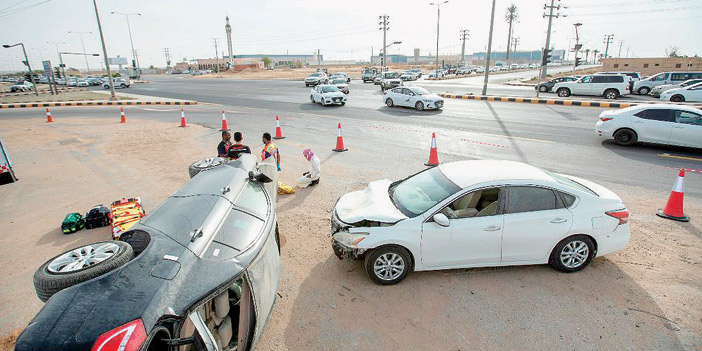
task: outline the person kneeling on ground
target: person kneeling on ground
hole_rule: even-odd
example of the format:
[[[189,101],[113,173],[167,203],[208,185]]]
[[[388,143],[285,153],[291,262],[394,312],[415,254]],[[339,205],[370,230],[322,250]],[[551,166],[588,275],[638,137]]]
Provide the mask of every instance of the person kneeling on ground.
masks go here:
[[[228,155],[229,149],[231,146],[231,134],[227,131],[222,131],[222,140],[218,145],[217,149],[218,155],[218,157],[227,157]]]
[[[240,154],[246,153],[250,154],[252,152],[248,146],[242,144],[243,137],[241,132],[234,132],[234,139],[235,143],[229,147],[228,156],[231,160],[236,160],[242,155]]]
[[[310,171],[303,173],[303,176],[297,179],[297,187],[303,188],[316,185],[319,181],[321,174],[321,167],[319,158],[313,153],[311,149],[308,148],[302,151],[304,156],[311,164],[311,167]]]

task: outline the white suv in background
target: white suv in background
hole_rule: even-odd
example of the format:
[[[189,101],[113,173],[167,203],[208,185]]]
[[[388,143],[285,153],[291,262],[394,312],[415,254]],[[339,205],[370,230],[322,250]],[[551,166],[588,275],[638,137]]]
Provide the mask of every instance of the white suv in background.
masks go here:
[[[619,97],[630,93],[631,85],[631,78],[622,74],[596,74],[592,75],[586,75],[575,81],[561,82],[556,84],[552,89],[559,97],[568,97],[571,95],[580,95],[603,96],[608,99],[615,99]]]
[[[647,95],[655,86],[667,84],[679,84],[690,79],[697,79],[702,78],[702,72],[688,71],[684,71],[682,72],[663,72],[635,82],[633,90],[635,92],[642,95]]]

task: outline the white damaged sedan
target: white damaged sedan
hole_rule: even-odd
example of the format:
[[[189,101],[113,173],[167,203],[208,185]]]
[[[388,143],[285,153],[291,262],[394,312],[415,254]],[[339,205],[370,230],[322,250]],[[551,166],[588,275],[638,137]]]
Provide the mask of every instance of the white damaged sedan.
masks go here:
[[[559,271],[574,272],[585,268],[594,257],[625,249],[630,237],[629,213],[619,196],[599,185],[576,177],[553,173],[519,162],[492,160],[475,160],[449,163],[425,170],[400,181],[379,180],[370,183],[366,189],[349,193],[341,197],[336,204],[331,217],[332,247],[338,258],[365,259],[365,271],[373,281],[382,285],[397,284],[412,271],[536,264],[549,264]]]
[[[440,96],[431,93],[427,90],[421,87],[413,86],[402,86],[385,91],[383,96],[384,102],[388,107],[398,106],[402,106],[414,108],[417,110],[434,109],[440,109],[443,107],[444,101]]]
[[[336,104],[345,105],[347,98],[345,94],[335,85],[318,85],[311,90],[310,99],[312,103],[320,103],[324,106],[332,104]]]

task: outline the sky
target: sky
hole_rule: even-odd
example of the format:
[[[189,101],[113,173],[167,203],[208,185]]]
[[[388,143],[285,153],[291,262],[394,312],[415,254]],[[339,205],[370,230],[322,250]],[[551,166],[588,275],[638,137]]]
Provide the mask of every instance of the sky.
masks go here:
[[[225,17],[229,15],[233,30],[233,54],[310,54],[318,48],[327,60],[366,60],[382,46],[382,33],[379,29],[379,15],[389,14],[388,42],[403,41],[387,49],[389,54],[411,54],[419,47],[421,56],[436,52],[437,7],[430,5],[431,0],[358,0],[336,1],[301,0],[209,0],[205,1],[161,0],[97,0],[108,56],[132,57],[126,18],[110,12],[141,13],[130,18],[134,46],[138,53],[141,66],[165,67],[164,47],[170,49],[172,61],[197,58],[215,58],[214,38],[219,38],[219,57],[226,49]],[[702,0],[553,0],[562,7],[557,11],[561,16],[552,20],[551,47],[564,49],[575,44],[574,23],[580,23],[579,36],[584,49],[605,51],[604,35],[614,34],[609,50],[612,57],[661,57],[670,46],[677,46],[682,55],[702,55]],[[80,36],[69,32],[93,32],[83,35],[87,54],[99,53],[100,57],[88,57],[88,64],[94,69],[102,66],[102,51],[92,0],[0,0],[0,44],[24,43],[34,69],[41,69],[41,60],[51,60],[56,67],[58,58],[55,42],[61,52],[82,52]],[[470,30],[465,53],[485,51],[488,41],[492,0],[451,0],[441,5],[439,47],[440,55],[461,53],[460,29]],[[517,50],[540,50],[545,44],[547,21],[543,16],[545,0],[496,0],[492,51],[505,51],[507,41],[508,25],[504,18],[506,8],[511,4],[518,6],[519,20],[514,25],[514,36],[521,38]],[[23,69],[21,47],[0,48],[0,71]],[[68,67],[86,68],[84,56],[64,55],[64,61]]]

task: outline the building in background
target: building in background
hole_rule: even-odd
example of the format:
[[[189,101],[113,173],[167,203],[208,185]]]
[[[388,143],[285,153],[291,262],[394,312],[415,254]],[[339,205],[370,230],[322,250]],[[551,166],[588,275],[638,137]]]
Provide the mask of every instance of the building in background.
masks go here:
[[[283,54],[248,54],[234,55],[235,59],[245,59],[257,61],[261,61],[265,57],[269,58],[275,66],[286,66],[295,65],[298,63],[302,65],[316,65],[319,61],[324,62],[323,55],[318,55],[315,51],[315,54],[306,55],[302,54],[303,55],[289,54],[291,55]],[[229,56],[225,56],[225,60],[229,60]]]
[[[677,58],[661,57],[659,58],[608,58],[603,60],[603,71],[635,71],[647,76],[662,72],[671,71],[702,71],[702,58],[696,57],[685,57]]]

